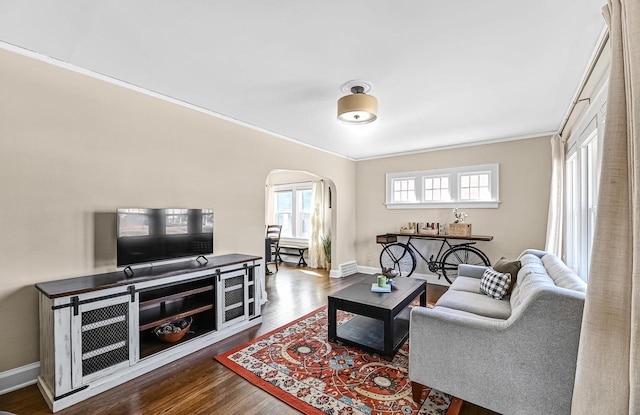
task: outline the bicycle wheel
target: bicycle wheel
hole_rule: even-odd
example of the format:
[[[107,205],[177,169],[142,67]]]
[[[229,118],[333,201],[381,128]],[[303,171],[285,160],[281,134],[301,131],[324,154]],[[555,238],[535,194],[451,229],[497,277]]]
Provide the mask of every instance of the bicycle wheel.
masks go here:
[[[490,262],[486,255],[481,251],[474,247],[466,245],[458,245],[451,248],[444,253],[441,263],[441,270],[444,277],[449,283],[452,283],[458,275],[458,265],[463,264],[489,266]]]
[[[412,250],[405,244],[396,242],[384,246],[380,256],[380,264],[382,269],[389,268],[397,270],[400,276],[408,277],[412,274],[416,267],[416,257]]]

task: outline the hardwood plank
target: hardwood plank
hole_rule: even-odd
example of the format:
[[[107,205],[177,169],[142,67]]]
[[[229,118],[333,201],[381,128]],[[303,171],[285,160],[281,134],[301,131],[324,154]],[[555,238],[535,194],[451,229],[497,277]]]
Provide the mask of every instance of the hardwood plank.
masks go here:
[[[327,295],[356,282],[373,277],[365,274],[356,274],[340,279],[329,278],[326,271],[293,266],[283,263],[277,273],[266,276],[266,289],[270,300],[262,308],[263,324],[244,331],[156,370],[59,412],[62,415],[98,415],[115,414],[122,415],[155,414],[173,415],[192,414],[298,414],[299,412],[266,392],[254,386],[213,359],[215,355],[243,344],[327,304]],[[42,415],[51,414],[36,385],[28,387],[0,396],[0,409],[22,415]],[[461,415],[490,415],[494,412],[466,403],[462,407]],[[444,292],[446,287],[428,285],[428,301],[434,301]]]

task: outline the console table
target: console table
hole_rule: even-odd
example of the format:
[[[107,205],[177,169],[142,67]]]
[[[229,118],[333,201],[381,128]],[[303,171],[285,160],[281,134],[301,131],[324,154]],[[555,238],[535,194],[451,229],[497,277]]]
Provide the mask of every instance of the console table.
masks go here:
[[[257,269],[261,264],[262,257],[239,254],[208,257],[208,262],[203,264],[195,260],[137,269],[132,277],[128,277],[121,271],[35,284],[39,292],[40,324],[40,372],[38,386],[51,410],[55,412],[109,389],[248,328],[261,323],[259,294],[261,290]],[[153,329],[165,323],[184,317],[191,317],[193,322],[187,335],[175,343],[162,343],[153,333]]]

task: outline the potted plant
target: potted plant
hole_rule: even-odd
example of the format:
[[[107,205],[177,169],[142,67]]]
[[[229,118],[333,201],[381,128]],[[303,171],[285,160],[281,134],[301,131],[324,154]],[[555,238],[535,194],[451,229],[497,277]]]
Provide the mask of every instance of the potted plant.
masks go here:
[[[322,245],[326,260],[327,264],[326,266],[328,271],[329,270],[331,269],[331,236],[332,235],[328,234],[322,237],[321,236]]]

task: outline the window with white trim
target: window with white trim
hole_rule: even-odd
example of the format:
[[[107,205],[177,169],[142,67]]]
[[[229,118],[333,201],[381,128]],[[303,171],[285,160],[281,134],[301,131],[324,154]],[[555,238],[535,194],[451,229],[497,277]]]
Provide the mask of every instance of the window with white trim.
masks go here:
[[[497,208],[499,204],[499,164],[494,164],[467,166],[444,169],[394,173],[386,174],[386,206],[390,209],[415,208],[475,207],[490,208]]]
[[[490,172],[475,172],[471,174],[460,174],[460,200],[465,201],[491,200],[490,188],[489,183]]]
[[[393,199],[400,202],[415,202],[415,178],[403,178],[401,179],[397,179],[393,181]]]
[[[450,201],[449,182],[449,176],[436,176],[424,177],[423,181],[424,183],[424,191],[423,193],[425,202],[442,201]]]
[[[565,263],[583,279],[588,280],[590,258],[595,230],[601,159],[601,146],[605,128],[606,100],[607,87],[605,85],[577,123],[568,141],[568,147],[565,165],[565,198],[564,202],[565,216],[565,238],[564,257]]]
[[[281,237],[308,239],[311,233],[312,183],[293,183],[295,184],[281,185],[276,186],[274,190],[274,215],[275,213],[274,223],[282,225]]]

